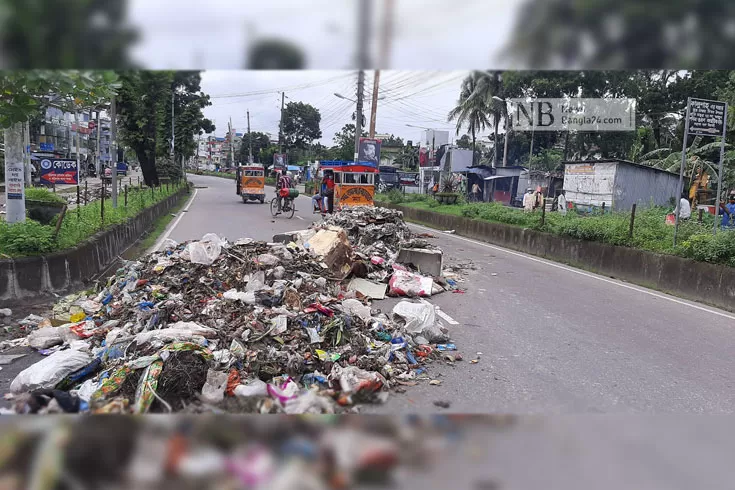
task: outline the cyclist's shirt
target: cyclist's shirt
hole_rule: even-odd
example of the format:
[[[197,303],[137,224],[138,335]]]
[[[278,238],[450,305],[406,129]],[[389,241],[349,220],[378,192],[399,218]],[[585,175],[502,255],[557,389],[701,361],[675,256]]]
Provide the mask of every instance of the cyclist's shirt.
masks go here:
[[[292,188],[293,186],[291,178],[287,175],[282,175],[279,180],[278,185],[279,190],[281,189],[288,188]]]

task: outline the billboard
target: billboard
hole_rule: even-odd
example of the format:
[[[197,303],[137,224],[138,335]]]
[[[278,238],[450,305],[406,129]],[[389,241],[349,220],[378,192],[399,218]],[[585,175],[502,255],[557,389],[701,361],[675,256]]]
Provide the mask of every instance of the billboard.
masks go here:
[[[40,176],[41,182],[51,184],[63,184],[78,185],[78,174],[77,163],[75,160],[57,159],[49,159],[47,158],[40,161],[41,174]]]
[[[278,168],[283,168],[287,167],[288,163],[288,155],[286,154],[274,154],[273,161],[275,167]]]
[[[401,186],[414,187],[418,187],[420,183],[420,173],[399,172],[399,181]]]
[[[376,165],[380,163],[380,156],[382,141],[377,139],[361,138],[360,137],[358,158],[359,162],[367,162],[376,164]]]

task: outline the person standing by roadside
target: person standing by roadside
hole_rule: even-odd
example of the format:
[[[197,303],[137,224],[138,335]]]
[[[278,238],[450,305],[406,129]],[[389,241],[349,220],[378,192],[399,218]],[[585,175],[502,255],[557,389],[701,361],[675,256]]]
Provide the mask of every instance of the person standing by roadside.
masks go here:
[[[475,182],[472,186],[472,198],[473,202],[479,202],[480,193],[480,189],[479,185]]]
[[[535,199],[535,195],[532,188],[528,188],[523,198],[523,203],[524,211],[528,213],[534,211]]]
[[[727,205],[724,201],[720,203],[720,213],[718,213],[723,215],[722,220],[722,229],[726,229],[731,230],[735,229],[735,194],[730,194]]]
[[[329,214],[333,214],[334,206],[334,195],[335,183],[334,176],[333,172],[330,170],[325,172],[324,184],[325,188],[325,193],[327,200],[327,211]]]
[[[687,198],[686,194],[683,194],[680,200],[679,207],[679,214],[680,218],[685,220],[691,218],[691,204]]]
[[[562,215],[566,215],[567,213],[567,203],[564,191],[561,191],[558,197],[557,202],[557,209]]]

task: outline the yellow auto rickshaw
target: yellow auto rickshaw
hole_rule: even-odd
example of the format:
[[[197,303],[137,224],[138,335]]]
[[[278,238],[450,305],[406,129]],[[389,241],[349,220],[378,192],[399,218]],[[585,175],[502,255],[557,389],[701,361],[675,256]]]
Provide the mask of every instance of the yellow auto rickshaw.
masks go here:
[[[320,167],[324,170],[332,170],[334,174],[334,180],[335,184],[334,193],[334,199],[337,209],[342,209],[346,207],[359,206],[374,206],[375,182],[375,178],[379,171],[377,166],[369,163],[362,162],[358,163],[346,162],[321,162]]]
[[[237,194],[241,196],[243,203],[253,200],[259,201],[262,204],[265,200],[265,170],[263,165],[256,164],[243,165],[238,167],[236,176]]]

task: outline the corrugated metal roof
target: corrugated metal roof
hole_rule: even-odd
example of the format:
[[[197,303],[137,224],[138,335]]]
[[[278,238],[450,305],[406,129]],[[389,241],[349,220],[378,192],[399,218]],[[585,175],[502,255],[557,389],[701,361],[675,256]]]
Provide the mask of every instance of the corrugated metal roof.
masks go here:
[[[671,172],[665,170],[659,169],[641,164],[621,159],[601,159],[597,160],[588,160],[568,161],[562,162],[565,166],[569,164],[584,164],[607,163],[614,163],[623,164],[634,167],[638,168],[652,171],[659,172],[671,175],[678,175],[677,173]]]

